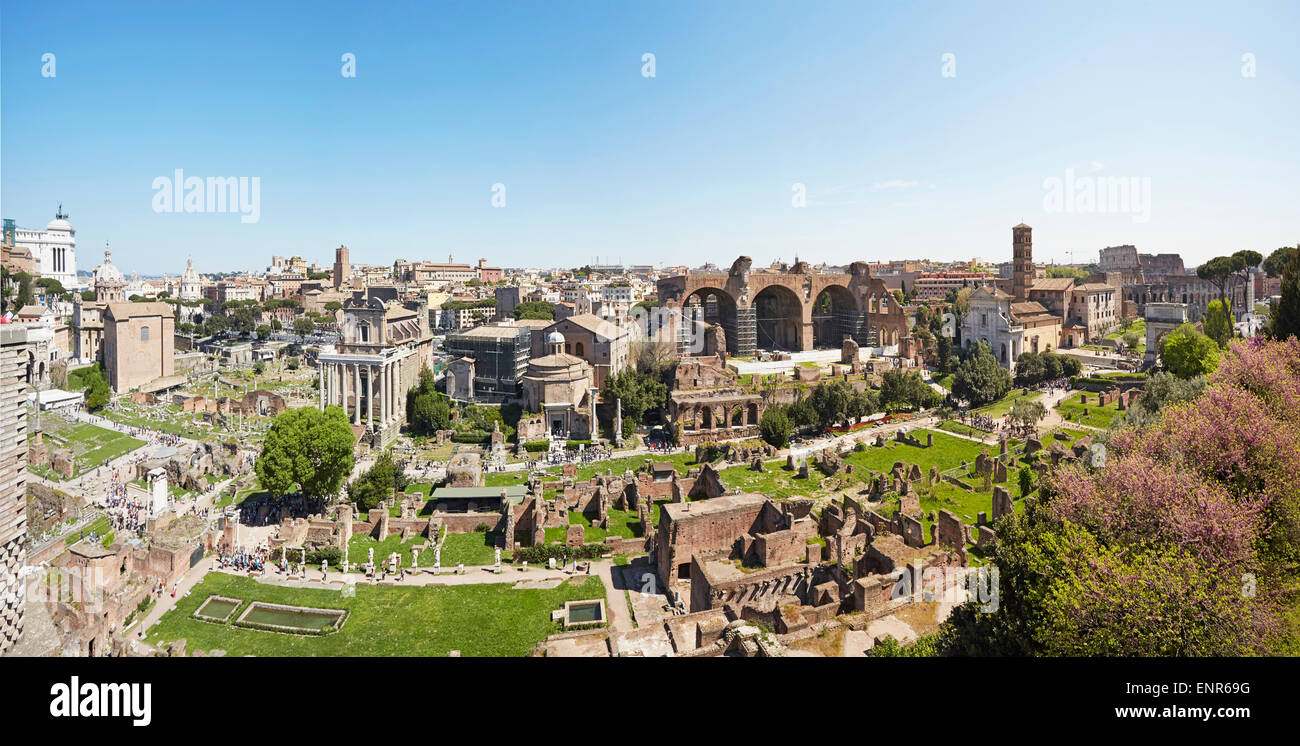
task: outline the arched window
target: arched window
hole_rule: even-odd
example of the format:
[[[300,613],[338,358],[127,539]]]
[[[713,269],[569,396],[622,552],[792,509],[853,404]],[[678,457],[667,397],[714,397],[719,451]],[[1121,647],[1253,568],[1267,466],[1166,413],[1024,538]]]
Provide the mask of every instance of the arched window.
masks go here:
[[[150,327],[146,326],[141,327],[140,336],[141,341],[148,341],[150,337]]]
[[[574,346],[575,351],[574,354],[580,357],[584,356],[584,347],[582,342],[577,342]]]

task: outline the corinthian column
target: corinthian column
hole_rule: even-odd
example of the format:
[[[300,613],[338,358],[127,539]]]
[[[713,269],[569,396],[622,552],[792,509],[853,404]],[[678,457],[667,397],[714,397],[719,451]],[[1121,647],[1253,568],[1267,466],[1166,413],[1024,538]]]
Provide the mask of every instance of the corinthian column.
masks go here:
[[[360,370],[360,366],[354,363],[351,367],[353,371],[354,392],[353,397],[354,401],[353,418],[353,425],[361,425]]]

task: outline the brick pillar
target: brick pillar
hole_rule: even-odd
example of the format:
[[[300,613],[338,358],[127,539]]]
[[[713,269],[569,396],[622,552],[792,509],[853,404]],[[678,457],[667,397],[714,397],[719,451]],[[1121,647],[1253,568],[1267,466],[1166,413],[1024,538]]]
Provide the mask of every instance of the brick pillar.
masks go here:
[[[21,571],[25,563],[25,481],[27,458],[26,387],[23,382],[28,345],[27,330],[21,327],[0,326],[0,654],[11,651],[22,633],[25,596]]]

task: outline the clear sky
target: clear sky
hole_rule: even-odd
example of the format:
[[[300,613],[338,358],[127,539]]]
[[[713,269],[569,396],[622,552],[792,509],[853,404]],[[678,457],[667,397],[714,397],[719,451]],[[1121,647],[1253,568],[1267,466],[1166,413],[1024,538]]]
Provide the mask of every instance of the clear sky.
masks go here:
[[[1243,248],[1267,251],[1300,241],[1300,45],[1300,3],[680,2],[212,2],[5,2],[0,7],[0,213],[24,227],[43,227],[61,200],[76,230],[81,270],[97,265],[106,239],[125,271],[178,273],[191,255],[200,271],[264,268],[273,254],[331,263],[335,245],[347,244],[354,262],[389,263],[398,258],[489,262],[501,266],[575,266],[590,262],[728,264],[742,252],[762,265],[776,258],[832,262],[910,258],[1010,260],[1011,225],[1033,225],[1036,260],[1090,261],[1102,246],[1133,243],[1143,252],[1181,252],[1189,265]],[[234,214],[156,213],[154,180],[178,169],[190,177],[258,176],[261,208],[254,224]],[[1069,168],[1078,179],[1149,179],[1149,203],[1133,198],[1103,212],[1069,196],[1049,205],[1051,178],[1065,182]],[[355,54],[355,78],[342,75],[344,53]],[[493,184],[505,184],[505,207],[493,207]],[[655,54],[655,77],[642,76],[645,53]],[[46,53],[54,54],[54,78],[41,75]],[[944,76],[947,53],[957,74]],[[799,183],[807,203],[795,207]]]

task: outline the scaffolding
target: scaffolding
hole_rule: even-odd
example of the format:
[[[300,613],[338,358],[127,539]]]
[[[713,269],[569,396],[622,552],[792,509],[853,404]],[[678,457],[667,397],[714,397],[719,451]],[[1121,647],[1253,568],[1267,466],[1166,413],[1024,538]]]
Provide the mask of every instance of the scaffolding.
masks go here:
[[[467,332],[448,335],[444,347],[451,357],[466,357],[474,360],[474,390],[476,398],[493,399],[516,398],[520,392],[520,383],[527,367],[531,351],[531,329],[527,327],[481,327]]]

